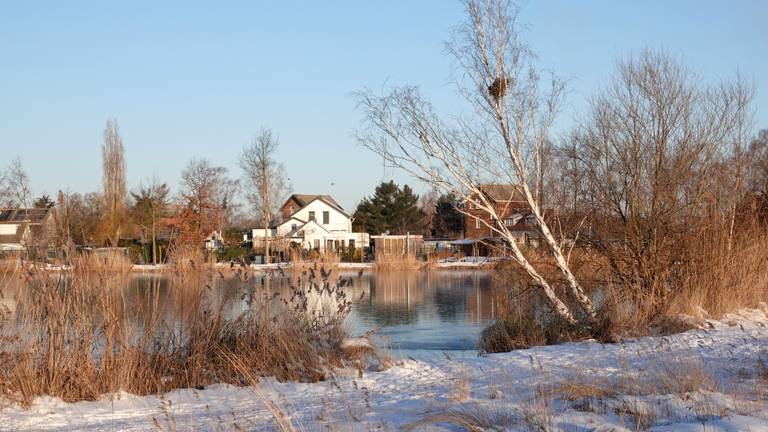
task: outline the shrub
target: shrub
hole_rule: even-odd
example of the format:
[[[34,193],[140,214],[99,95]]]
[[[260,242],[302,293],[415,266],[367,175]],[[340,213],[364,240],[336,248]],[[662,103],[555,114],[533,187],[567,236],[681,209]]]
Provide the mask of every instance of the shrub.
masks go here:
[[[217,253],[218,261],[238,261],[244,259],[247,255],[248,251],[244,248],[240,246],[228,246],[221,251]]]

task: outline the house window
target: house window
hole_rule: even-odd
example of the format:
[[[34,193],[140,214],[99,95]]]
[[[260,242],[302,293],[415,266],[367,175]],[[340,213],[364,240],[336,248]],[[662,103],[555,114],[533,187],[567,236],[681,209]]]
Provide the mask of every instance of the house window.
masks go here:
[[[314,245],[314,249],[319,249],[320,247],[320,241],[319,239],[315,239],[314,242],[313,247]]]
[[[333,250],[334,248],[334,240],[327,240],[326,243],[326,249],[329,250]]]
[[[297,224],[292,224],[291,227],[291,231],[295,231],[297,228]]]
[[[355,247],[355,240],[353,239],[349,239],[349,247],[350,249],[354,249]]]
[[[479,218],[475,218],[475,228],[478,229],[481,227],[480,219]]]
[[[329,212],[327,211],[323,211],[323,224],[329,224]]]
[[[312,221],[316,220],[315,213],[314,211],[309,211],[309,221]]]

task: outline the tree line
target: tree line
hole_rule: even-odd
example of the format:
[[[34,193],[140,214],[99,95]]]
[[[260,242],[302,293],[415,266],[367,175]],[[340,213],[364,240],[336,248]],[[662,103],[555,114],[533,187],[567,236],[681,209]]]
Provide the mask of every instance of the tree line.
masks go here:
[[[102,187],[100,191],[82,193],[59,190],[54,199],[45,194],[33,200],[31,196],[30,179],[19,157],[14,159],[9,166],[0,172],[0,208],[53,208],[54,227],[34,236],[34,248],[46,250],[56,250],[64,260],[71,258],[79,246],[124,246],[137,239],[146,246],[145,257],[147,261],[157,263],[162,256],[158,251],[158,241],[166,246],[201,248],[205,238],[215,231],[221,233],[232,243],[240,243],[243,228],[270,222],[270,216],[290,188],[282,166],[274,158],[279,139],[268,129],[262,129],[250,143],[244,147],[240,155],[241,178],[234,177],[227,168],[215,165],[206,158],[192,158],[181,172],[179,189],[174,193],[170,186],[155,177],[143,180],[137,187],[129,191],[126,186],[125,146],[116,119],[109,119],[104,129],[102,147]],[[245,197],[252,207],[249,212],[235,198],[242,192],[245,185]]]

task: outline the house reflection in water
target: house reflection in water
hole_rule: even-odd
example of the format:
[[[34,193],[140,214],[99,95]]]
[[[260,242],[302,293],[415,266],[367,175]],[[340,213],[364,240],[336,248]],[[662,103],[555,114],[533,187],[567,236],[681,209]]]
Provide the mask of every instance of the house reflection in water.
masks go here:
[[[411,324],[430,321],[484,323],[493,318],[495,310],[494,298],[490,275],[485,272],[439,271],[422,271],[420,272],[398,272],[372,273],[363,284],[368,284],[370,296],[367,302],[364,300],[355,305],[356,312],[366,321],[380,326]]]
[[[348,320],[350,331],[357,334],[379,327],[379,335],[386,338],[392,347],[421,350],[474,350],[481,331],[494,316],[496,307],[491,273],[483,271],[437,270],[433,271],[350,273],[342,273],[342,278],[353,281],[343,289],[353,304]],[[277,311],[282,307],[282,299],[291,298],[292,290],[288,277],[274,275],[272,279],[263,275],[253,275],[246,279],[205,275],[175,279],[163,273],[147,275],[135,274],[114,283],[114,294],[120,296],[131,316],[151,316],[158,312],[163,318],[186,316],[202,307],[211,310],[221,310],[227,318],[235,318],[249,309],[262,312]],[[10,284],[1,302],[23,291],[20,282]],[[184,284],[203,284],[205,296],[198,301],[195,290],[186,290]],[[309,287],[304,279],[301,284],[304,289]]]

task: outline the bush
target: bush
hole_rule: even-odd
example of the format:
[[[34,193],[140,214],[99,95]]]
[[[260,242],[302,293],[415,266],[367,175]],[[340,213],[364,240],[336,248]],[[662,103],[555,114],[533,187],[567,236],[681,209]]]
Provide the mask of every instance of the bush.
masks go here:
[[[343,252],[341,256],[341,262],[360,262],[362,259],[362,249],[359,249],[352,246],[348,246]]]
[[[248,251],[244,248],[240,246],[228,246],[221,251],[217,253],[218,261],[238,261],[245,258],[247,255]]]
[[[601,329],[587,329],[582,326],[574,326],[554,315],[544,317],[539,317],[519,315],[498,320],[486,327],[481,334],[479,346],[481,351],[490,353],[507,352],[518,349],[526,349],[534,346],[549,345],[589,338],[597,333],[601,333]]]

